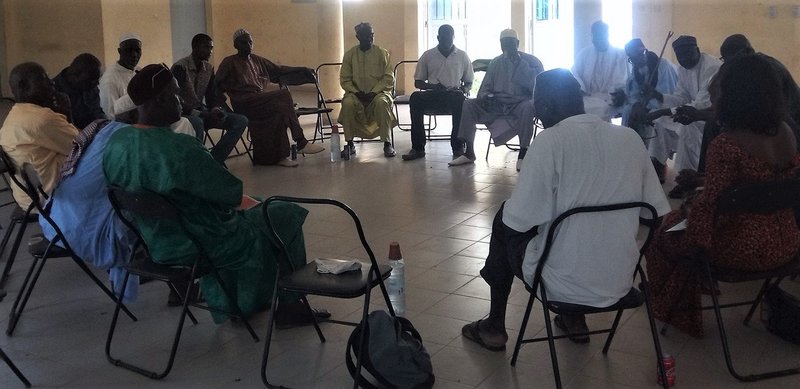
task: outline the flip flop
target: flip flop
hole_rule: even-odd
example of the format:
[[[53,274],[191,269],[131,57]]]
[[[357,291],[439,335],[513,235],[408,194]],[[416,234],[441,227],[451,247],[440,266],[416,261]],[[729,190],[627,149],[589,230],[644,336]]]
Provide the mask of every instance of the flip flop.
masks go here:
[[[478,321],[465,325],[462,329],[462,335],[467,339],[472,341],[476,343],[482,347],[491,351],[504,351],[506,347],[505,343],[499,344],[492,344],[488,343],[481,337],[479,327],[479,323],[484,320],[478,320]]]
[[[567,333],[569,339],[575,343],[580,344],[584,344],[589,343],[590,339],[588,335],[576,336],[571,336],[571,332],[565,324],[561,315],[556,315],[553,321],[556,327]]]

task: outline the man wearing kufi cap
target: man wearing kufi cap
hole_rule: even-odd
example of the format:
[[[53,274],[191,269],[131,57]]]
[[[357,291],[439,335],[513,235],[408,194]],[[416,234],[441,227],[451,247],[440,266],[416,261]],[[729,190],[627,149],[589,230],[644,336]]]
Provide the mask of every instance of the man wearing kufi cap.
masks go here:
[[[698,110],[702,110],[712,106],[708,86],[721,65],[720,60],[699,50],[696,37],[683,35],[673,41],[672,46],[680,66],[677,70],[678,78],[677,88],[674,94],[663,95],[663,108],[649,114],[648,119],[655,122],[656,137],[650,140],[649,151],[657,170],[666,167],[667,159],[675,152],[674,167],[677,173],[685,169],[698,170],[704,123],[699,121],[684,125],[676,121],[674,115],[682,105]],[[678,186],[669,193],[671,197],[681,198],[685,195],[683,188]]]
[[[288,167],[298,167],[298,162],[287,158],[291,152],[286,129],[290,130],[292,139],[296,142],[299,153],[314,154],[325,149],[321,146],[310,142],[306,139],[294,109],[294,102],[289,91],[279,87],[280,76],[292,73],[313,72],[313,70],[303,67],[280,66],[260,56],[253,54],[253,40],[251,34],[244,29],[238,29],[233,33],[234,43],[237,53],[223,59],[215,75],[217,96],[216,103],[221,104],[226,101],[225,93],[230,99],[232,108],[236,113],[246,116],[249,121],[248,129],[253,143],[253,163],[261,165],[274,165]]]
[[[100,102],[102,108],[109,120],[114,120],[116,116],[135,109],[135,107],[127,96],[126,89],[129,82],[138,70],[137,66],[142,54],[142,43],[140,38],[137,34],[128,32],[121,35],[119,41],[119,46],[117,50],[119,54],[119,60],[108,66],[100,79],[99,86]]]
[[[104,152],[103,169],[109,184],[128,190],[146,190],[161,194],[178,208],[187,233],[203,244],[210,263],[216,267],[225,284],[232,288],[232,299],[247,316],[264,309],[271,299],[277,256],[271,241],[263,231],[268,231],[260,204],[243,193],[243,183],[215,160],[202,144],[190,137],[173,133],[168,126],[181,116],[181,105],[178,97],[179,87],[169,68],[163,65],[148,65],[133,77],[127,88],[128,94],[137,107],[138,124],[119,129],[109,140]],[[198,251],[187,243],[181,227],[170,221],[162,220],[155,222],[143,220],[140,230],[153,260],[157,263],[190,265]],[[301,227],[308,211],[298,206],[284,203],[271,206],[268,212],[279,227],[278,234],[287,245],[295,265],[302,266],[306,261]],[[279,324],[310,324],[314,319],[297,314],[305,310],[297,295],[283,295],[277,318]],[[201,279],[203,295],[211,307],[231,311],[229,302],[214,277]],[[228,316],[212,313],[216,322],[223,322]],[[321,316],[330,316],[322,311]]]
[[[459,128],[459,137],[467,144],[464,154],[453,159],[448,165],[454,166],[474,163],[475,158],[474,141],[477,123],[486,124],[496,145],[502,145],[517,135],[520,140],[520,149],[517,165],[518,171],[533,136],[534,126],[533,92],[536,76],[543,71],[543,65],[535,56],[518,51],[519,43],[517,32],[511,28],[501,31],[500,38],[502,54],[491,61],[482,82],[476,99],[466,99],[463,105],[461,122]]]

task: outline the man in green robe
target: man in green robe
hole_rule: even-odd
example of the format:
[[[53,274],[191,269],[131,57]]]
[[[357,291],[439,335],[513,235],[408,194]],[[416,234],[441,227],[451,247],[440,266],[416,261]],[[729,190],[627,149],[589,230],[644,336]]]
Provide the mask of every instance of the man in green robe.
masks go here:
[[[340,75],[340,84],[345,93],[343,97],[341,110],[338,121],[343,127],[347,145],[345,152],[355,153],[353,138],[372,139],[379,136],[384,143],[384,155],[388,158],[396,155],[389,136],[391,129],[396,125],[396,118],[393,109],[393,100],[391,94],[394,83],[394,77],[388,51],[373,44],[374,34],[372,26],[368,23],[361,23],[355,27],[356,36],[360,44],[352,48],[344,54]]]
[[[154,262],[171,265],[191,265],[199,251],[187,237],[186,232],[203,245],[203,250],[217,269],[235,301],[228,301],[220,286],[212,276],[201,279],[202,292],[210,306],[230,311],[230,304],[235,302],[246,316],[265,309],[272,296],[279,250],[270,237],[261,206],[242,192],[242,182],[214,160],[204,146],[193,137],[172,132],[168,125],[180,118],[181,105],[177,96],[179,87],[170,70],[163,65],[149,65],[134,76],[128,86],[128,94],[138,108],[138,123],[118,130],[110,139],[104,152],[103,167],[108,183],[130,190],[149,190],[163,195],[179,208],[185,233],[178,224],[165,220],[141,220],[138,225]],[[308,211],[294,204],[278,203],[269,207],[269,214],[289,252],[294,265],[301,266],[306,262],[302,225]],[[277,318],[278,324],[309,324],[311,317],[296,295],[281,296]],[[226,316],[214,314],[215,322],[225,321]],[[325,311],[320,316],[330,316]]]

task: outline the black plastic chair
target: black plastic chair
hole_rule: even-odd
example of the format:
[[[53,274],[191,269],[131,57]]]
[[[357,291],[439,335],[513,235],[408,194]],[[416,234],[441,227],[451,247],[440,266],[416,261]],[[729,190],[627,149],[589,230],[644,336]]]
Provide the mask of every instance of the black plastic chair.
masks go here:
[[[523,343],[548,341],[556,386],[562,388],[554,340],[568,337],[583,336],[605,333],[609,333],[602,351],[606,355],[617,329],[623,310],[637,308],[644,304],[646,308],[657,358],[657,364],[664,388],[669,388],[663,365],[663,356],[656,326],[648,298],[649,291],[646,276],[641,266],[641,258],[652,237],[657,218],[657,213],[654,207],[647,203],[641,202],[631,202],[606,205],[581,207],[571,209],[558,216],[548,228],[544,249],[538,263],[532,285],[525,285],[530,295],[510,365],[515,366],[518,357],[519,351]],[[640,290],[632,286],[628,294],[609,307],[600,308],[583,305],[552,301],[548,300],[542,272],[549,255],[557,231],[561,223],[570,216],[586,213],[611,212],[626,210],[639,209],[646,213],[649,213],[650,217],[640,219],[641,224],[648,227],[648,234],[640,253],[639,259],[633,272],[633,279],[638,273],[641,279]],[[611,327],[607,329],[591,331],[585,333],[554,336],[550,316],[551,311],[557,314],[590,314],[610,312],[617,312]],[[525,339],[524,335],[536,295],[537,289],[540,293],[539,298],[542,303],[547,337]]]
[[[327,117],[328,123],[333,123],[330,114],[334,109],[328,108],[321,91],[318,80],[317,75],[313,69],[307,68],[301,68],[304,70],[298,70],[284,73],[279,76],[279,83],[281,87],[291,91],[291,86],[314,85],[315,89],[316,106],[312,107],[298,106],[295,107],[295,112],[298,118],[307,115],[316,115],[315,128],[314,132],[316,140],[316,134],[323,132],[323,114]]]
[[[191,291],[193,282],[203,276],[209,274],[213,276],[226,294],[227,301],[235,301],[230,297],[232,293],[226,286],[219,275],[217,270],[210,262],[199,241],[187,233],[179,210],[168,199],[154,192],[142,191],[127,191],[121,188],[111,186],[109,190],[109,198],[116,213],[127,227],[136,233],[137,239],[129,264],[125,266],[126,273],[121,294],[124,296],[125,287],[131,274],[147,277],[167,283],[170,289],[182,298],[182,311],[180,316],[166,367],[160,372],[151,371],[113,357],[111,353],[111,346],[122,302],[118,303],[113,315],[105,347],[106,358],[114,365],[133,371],[152,379],[161,379],[167,376],[171,370],[175,359],[185,319],[187,315],[193,324],[198,324],[197,320],[189,309],[190,305],[197,308],[225,314],[241,320],[254,340],[258,342],[259,338],[236,304],[231,304],[234,312],[228,312],[190,301],[192,297]],[[179,223],[187,238],[200,251],[191,266],[175,266],[161,265],[154,262],[147,252],[146,243],[143,239],[134,218],[141,220],[167,220]],[[175,283],[186,286],[186,290],[179,290]],[[137,247],[144,250],[137,252]],[[136,255],[142,252],[146,255]]]
[[[711,264],[704,256],[678,259],[690,267],[706,285],[716,286],[718,282],[731,283],[738,283],[763,280],[762,285],[754,299],[720,305],[719,297],[713,289],[711,295],[712,305],[699,307],[703,310],[713,309],[714,311],[727,368],[731,375],[738,380],[748,382],[791,375],[800,374],[800,367],[745,375],[740,374],[734,367],[728,340],[720,309],[747,305],[751,307],[742,323],[747,326],[769,287],[778,284],[786,277],[793,277],[800,274],[800,253],[792,260],[780,268],[762,272],[745,272],[721,267]],[[796,221],[800,227],[800,178],[786,180],[781,180],[751,184],[724,191],[718,198],[715,211],[718,214],[746,213],[769,214],[781,211],[790,210],[794,212]],[[667,322],[680,309],[681,298],[676,301],[667,314]],[[666,323],[661,330],[662,335],[666,333],[668,326]],[[685,283],[679,295],[683,296],[686,289]]]
[[[0,255],[4,254],[8,243],[15,230],[17,231],[12,244],[11,249],[6,258],[6,262],[0,277],[0,289],[4,288],[7,281],[16,258],[17,253],[28,224],[38,222],[38,215],[32,212],[34,208],[32,203],[24,210],[13,201],[14,206],[9,219],[9,224],[0,243]],[[5,173],[7,173],[13,184],[22,187],[22,185],[17,177],[17,170],[13,162],[7,154],[0,148],[0,174]],[[4,174],[2,179],[8,184]]]
[[[97,278],[89,267],[71,248],[67,240],[58,226],[50,216],[50,205],[42,205],[42,200],[48,198],[42,187],[40,177],[31,164],[24,163],[21,172],[24,183],[21,187],[30,198],[33,206],[39,213],[53,228],[55,232],[54,240],[50,241],[40,234],[33,236],[28,243],[29,252],[33,256],[33,260],[17,297],[13,303],[6,332],[7,336],[12,336],[41,273],[48,259],[59,258],[71,258],[98,287],[116,304],[120,301],[108,287],[101,280]],[[123,304],[122,308],[133,321],[138,320]]]
[[[304,198],[273,196],[266,200],[263,206],[264,216],[269,226],[273,240],[279,243],[282,255],[279,259],[271,308],[268,313],[267,327],[261,372],[262,382],[269,388],[280,388],[268,382],[267,369],[271,338],[274,324],[275,312],[278,306],[278,292],[292,292],[301,294],[303,302],[313,317],[313,313],[305,295],[314,295],[349,299],[364,296],[364,302],[362,314],[362,323],[367,319],[372,288],[379,286],[390,314],[395,316],[384,281],[390,275],[391,269],[388,265],[378,264],[374,254],[366,240],[360,220],[352,209],[339,201],[328,199]],[[323,204],[337,207],[348,213],[353,220],[361,243],[370,260],[369,268],[337,275],[317,273],[316,263],[311,262],[300,268],[294,268],[287,248],[278,235],[267,211],[269,204],[278,201],[306,204]],[[325,338],[315,319],[314,327],[321,342],[325,343]],[[362,361],[356,354],[357,362],[355,378],[360,376]],[[333,320],[327,322],[345,325],[355,326],[360,323]],[[359,350],[363,350],[366,339],[362,330]],[[358,380],[354,380],[354,388],[358,388]]]
[[[2,359],[14,373],[23,384],[26,388],[30,388],[31,384],[21,371],[19,370],[10,358],[6,355],[4,351],[0,347],[0,359]]]

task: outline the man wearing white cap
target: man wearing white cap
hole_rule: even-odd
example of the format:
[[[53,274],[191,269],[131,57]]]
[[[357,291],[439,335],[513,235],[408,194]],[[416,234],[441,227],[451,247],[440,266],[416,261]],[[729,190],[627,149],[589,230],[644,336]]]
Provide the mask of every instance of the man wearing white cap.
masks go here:
[[[533,136],[534,109],[532,100],[536,76],[543,71],[543,65],[535,56],[518,51],[519,41],[516,31],[509,29],[501,31],[500,41],[503,54],[493,59],[489,65],[476,99],[469,99],[464,102],[459,132],[459,136],[466,144],[465,153],[447,164],[455,166],[473,163],[475,159],[474,142],[477,123],[487,124],[495,145],[502,145],[515,136],[519,136],[520,142],[519,159],[517,163],[518,170]],[[500,117],[505,118],[509,125],[490,125]]]
[[[125,33],[120,36],[118,51],[119,55],[119,60],[108,66],[101,78],[99,84],[101,107],[106,114],[109,120],[114,120],[116,116],[132,110],[136,108],[127,95],[126,88],[129,82],[138,70],[137,66],[142,54],[142,43],[140,37],[134,33]]]

